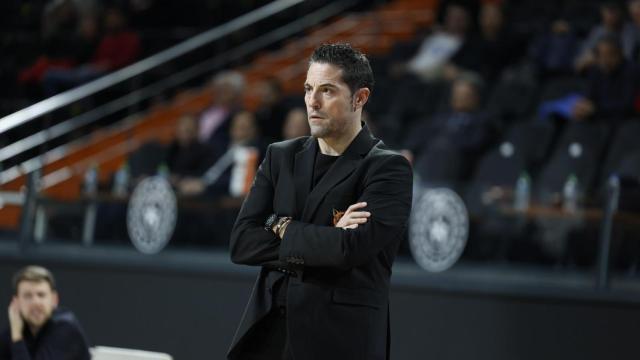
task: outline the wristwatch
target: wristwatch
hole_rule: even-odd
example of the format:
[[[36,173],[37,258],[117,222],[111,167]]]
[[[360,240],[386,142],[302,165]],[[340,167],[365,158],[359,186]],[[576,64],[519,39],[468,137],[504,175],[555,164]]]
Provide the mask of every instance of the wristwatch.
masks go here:
[[[279,218],[277,214],[275,213],[274,213],[267,217],[267,218],[264,224],[265,231],[266,230],[271,232],[274,225],[278,220]]]

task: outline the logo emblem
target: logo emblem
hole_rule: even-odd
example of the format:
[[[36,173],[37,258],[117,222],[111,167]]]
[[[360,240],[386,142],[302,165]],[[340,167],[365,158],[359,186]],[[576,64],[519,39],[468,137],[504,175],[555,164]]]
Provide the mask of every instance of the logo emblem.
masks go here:
[[[431,272],[440,272],[446,270],[455,264],[461,255],[465,247],[468,235],[469,225],[468,214],[463,201],[454,191],[446,188],[427,189],[414,205],[411,216],[409,241],[412,254],[416,262],[424,269]]]
[[[154,254],[159,252],[167,245],[174,231],[177,217],[177,202],[175,194],[167,180],[157,176],[143,179],[135,188],[129,201],[127,215],[127,227],[130,239],[137,250],[146,254]]]

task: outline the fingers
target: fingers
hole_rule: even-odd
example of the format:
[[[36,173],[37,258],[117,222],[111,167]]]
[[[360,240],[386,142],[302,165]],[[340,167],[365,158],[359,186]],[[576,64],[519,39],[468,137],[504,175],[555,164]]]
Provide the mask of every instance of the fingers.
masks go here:
[[[354,212],[344,216],[340,220],[336,227],[347,228],[356,228],[358,225],[366,223],[371,215],[369,212]]]
[[[352,204],[352,205],[348,207],[347,212],[346,210],[345,215],[358,209],[359,209],[363,208],[367,206],[367,203],[365,202],[360,202],[358,203]]]
[[[358,227],[358,225],[366,223],[371,215],[371,213],[367,211],[357,211],[367,206],[367,202],[358,202],[348,207],[344,214],[339,221],[335,226],[345,229],[354,229]]]
[[[345,214],[342,219],[341,217],[341,222],[345,225],[359,224],[366,223],[368,219],[371,215],[369,212],[353,212],[349,214]]]
[[[367,218],[371,216],[371,213],[366,211],[360,211],[358,212],[353,212],[348,215],[352,218]]]

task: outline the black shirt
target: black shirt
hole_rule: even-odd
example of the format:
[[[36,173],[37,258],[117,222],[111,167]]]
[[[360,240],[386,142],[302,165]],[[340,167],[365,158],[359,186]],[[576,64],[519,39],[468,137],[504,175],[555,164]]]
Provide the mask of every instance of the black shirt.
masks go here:
[[[313,187],[315,187],[330,168],[338,158],[339,156],[326,155],[318,151],[316,155],[314,168],[313,179]]]
[[[316,186],[339,157],[340,156],[324,155],[319,150],[316,154],[313,173],[312,188]],[[284,280],[278,280],[274,285],[275,303],[279,306],[286,306],[286,292],[288,280],[288,276],[283,276]]]
[[[11,341],[10,329],[4,330],[0,335],[0,360],[90,360],[90,355],[86,338],[78,322],[75,317],[70,311],[60,310],[55,310],[51,319],[46,323],[36,336],[33,336],[26,325],[23,334],[23,340],[15,343]]]

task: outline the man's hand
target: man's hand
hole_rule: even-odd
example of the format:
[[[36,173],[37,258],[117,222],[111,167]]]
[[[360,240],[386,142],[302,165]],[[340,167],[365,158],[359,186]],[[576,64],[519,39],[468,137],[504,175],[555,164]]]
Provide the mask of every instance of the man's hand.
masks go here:
[[[350,206],[345,213],[336,224],[335,227],[346,229],[353,229],[357,228],[361,224],[366,223],[371,215],[371,213],[366,211],[356,211],[367,206],[367,202],[360,202]]]
[[[11,337],[13,342],[17,342],[22,340],[23,336],[24,321],[21,316],[19,310],[17,299],[13,298],[8,309],[8,315],[10,324],[11,332]]]
[[[198,178],[194,178],[188,177],[190,178],[184,178],[178,182],[178,187],[180,194],[188,196],[193,196],[198,195],[204,192],[206,188],[206,186],[203,181]]]
[[[589,100],[585,98],[581,98],[583,99],[578,100],[574,106],[572,110],[572,114],[575,120],[581,121],[586,119],[590,116],[595,112],[595,107],[593,103]]]

